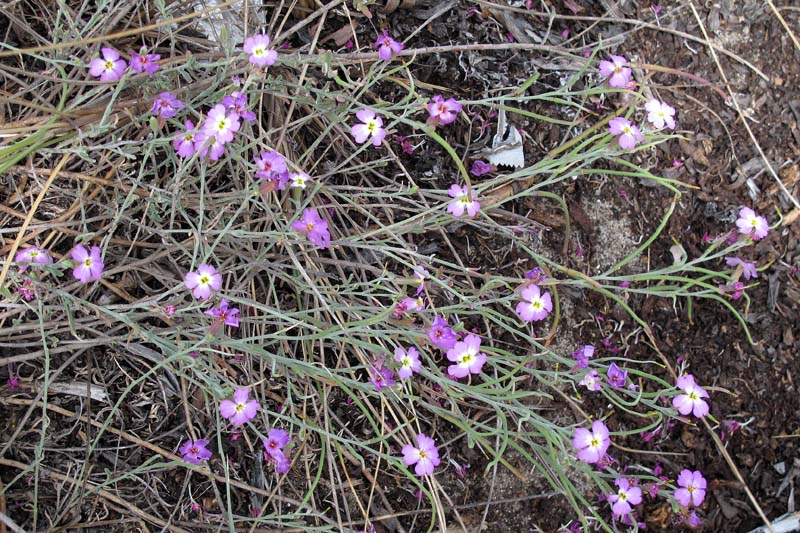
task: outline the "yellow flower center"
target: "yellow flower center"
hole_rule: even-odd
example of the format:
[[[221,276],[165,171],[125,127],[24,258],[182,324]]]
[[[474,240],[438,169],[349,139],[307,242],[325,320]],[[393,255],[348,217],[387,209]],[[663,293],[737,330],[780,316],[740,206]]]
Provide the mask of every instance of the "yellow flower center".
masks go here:
[[[536,310],[540,310],[542,307],[542,306],[541,302],[537,300],[531,303],[532,308]]]
[[[426,453],[422,450],[420,450],[419,453],[419,457],[422,459],[426,458]]]
[[[264,48],[257,48],[253,50],[253,55],[259,56],[264,54],[265,52]]]
[[[469,364],[473,359],[473,355],[471,354],[465,354],[462,358],[461,360],[462,364]]]
[[[594,448],[599,447],[600,443],[600,442],[597,438],[593,437],[590,442],[590,447]]]
[[[244,404],[239,403],[241,404],[237,404],[235,408],[237,412],[242,412],[245,406],[244,405]]]
[[[696,489],[693,485],[689,485],[687,488],[687,490],[690,494],[693,493]]]
[[[90,267],[92,265],[92,261],[91,258],[86,258],[84,262],[84,263],[86,267]]]
[[[372,121],[370,121],[367,125],[368,130],[373,134],[377,126],[376,122]]]
[[[210,282],[210,278],[206,275],[202,275],[200,279],[200,283],[204,285],[209,283]]]
[[[307,232],[311,232],[313,230],[314,226],[314,224],[312,223],[307,223],[306,228]]]
[[[222,131],[226,129],[228,125],[228,123],[227,119],[221,119],[218,124],[218,130]]]
[[[618,493],[619,500],[624,501],[622,502],[626,501],[627,497],[626,493],[622,490],[621,489]]]
[[[110,61],[106,61],[105,66],[106,70],[112,70],[114,66],[114,62],[109,60]]]

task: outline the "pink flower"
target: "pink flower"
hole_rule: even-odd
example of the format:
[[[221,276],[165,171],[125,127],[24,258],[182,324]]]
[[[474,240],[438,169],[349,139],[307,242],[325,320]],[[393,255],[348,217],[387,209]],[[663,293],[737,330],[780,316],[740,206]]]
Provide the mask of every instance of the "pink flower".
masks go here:
[[[199,439],[195,441],[188,440],[180,447],[179,452],[182,455],[185,462],[197,465],[211,458],[213,453],[206,448],[210,441],[203,439]]]
[[[627,119],[623,117],[615,117],[609,121],[609,133],[614,136],[619,136],[618,141],[620,147],[627,150],[632,149],[640,142],[644,139],[638,127],[634,125]]]
[[[186,287],[191,290],[194,297],[198,299],[208,299],[213,293],[221,288],[222,277],[213,266],[206,264],[200,264],[195,272],[189,272],[185,275],[184,279]]]
[[[163,92],[154,100],[151,112],[157,117],[164,118],[168,118],[176,116],[178,110],[185,108],[185,104],[179,100],[172,94],[168,92]]]
[[[290,470],[291,464],[287,456],[281,451],[273,455],[269,455],[265,453],[265,459],[274,465],[277,473],[282,474],[286,473]]]
[[[270,39],[266,34],[257,34],[246,39],[244,43],[244,52],[250,55],[247,61],[256,66],[262,68],[273,65],[276,61],[277,57],[277,51],[269,49]]]
[[[18,289],[18,293],[24,298],[27,303],[34,299],[36,295],[36,291],[34,287],[30,278],[26,278]]]
[[[90,253],[83,245],[78,244],[72,251],[71,256],[75,265],[72,273],[75,278],[83,283],[88,283],[91,279],[96,281],[101,278],[104,267],[101,255],[101,250],[98,246],[93,246]]]
[[[414,347],[410,347],[406,350],[401,347],[397,347],[394,352],[395,356],[395,361],[399,363],[400,367],[397,372],[399,379],[404,380],[409,378],[421,369],[421,364],[418,351]]]
[[[257,115],[248,109],[248,98],[246,94],[235,90],[231,95],[227,95],[223,98],[221,103],[227,110],[235,112],[237,115],[246,121],[253,121]]]
[[[146,71],[148,77],[152,77],[159,67],[157,62],[160,58],[160,54],[148,54],[132,52],[131,57],[130,66],[136,73],[140,74]],[[144,53],[144,48],[140,51]]]
[[[218,307],[213,307],[205,311],[204,314],[216,317],[216,321],[229,326],[237,328],[239,327],[239,319],[238,317],[240,312],[238,308],[229,307],[229,304],[227,300],[223,298],[220,302]]]
[[[584,386],[590,391],[597,391],[601,390],[601,379],[596,370],[590,370],[585,376],[578,384]]]
[[[278,190],[284,190],[289,178],[289,175],[285,157],[275,151],[261,152],[259,157],[255,157],[254,161],[259,170],[256,174],[257,178],[274,182],[275,186]]]
[[[640,488],[636,486],[632,486],[627,478],[622,477],[616,479],[615,483],[619,489],[617,493],[611,494],[607,496],[608,501],[612,504],[612,512],[615,517],[629,514],[632,510],[632,506],[642,503],[642,492]]]
[[[195,153],[195,136],[196,132],[194,124],[192,121],[187,119],[184,123],[186,130],[173,140],[173,146],[179,156],[183,158],[189,157]]]
[[[428,122],[434,125],[440,124],[447,125],[455,121],[459,113],[462,109],[462,105],[456,100],[452,98],[445,100],[442,95],[435,95],[427,105],[427,108],[430,116]]]
[[[741,234],[750,235],[755,241],[767,236],[769,230],[769,225],[765,217],[757,215],[751,208],[743,207],[739,212],[739,217],[736,222],[736,224]]]
[[[627,370],[620,369],[616,364],[612,362],[607,371],[607,378],[609,386],[616,388],[620,388],[625,386],[627,382]]]
[[[249,390],[245,388],[240,388],[235,391],[233,395],[233,401],[229,400],[224,400],[220,402],[220,413],[223,418],[227,419],[235,426],[239,426],[244,424],[255,417],[260,406],[257,400],[249,400]]]
[[[403,455],[403,462],[408,466],[415,465],[415,473],[419,476],[431,475],[436,467],[440,464],[439,454],[434,440],[421,433],[416,436],[417,447],[410,444],[404,445],[401,451]]]
[[[431,327],[427,333],[429,338],[433,344],[443,350],[448,350],[452,348],[456,345],[458,338],[454,330],[449,327],[446,319],[441,316],[436,316]]]
[[[494,166],[485,162],[481,160],[475,160],[472,165],[470,171],[471,174],[476,177],[486,174],[495,170]]]
[[[283,452],[283,448],[289,443],[289,433],[282,429],[274,428],[269,431],[267,438],[262,440],[265,450],[265,459],[267,455],[274,457],[277,454]]]
[[[111,48],[103,47],[101,51],[102,58],[96,58],[91,61],[89,65],[89,74],[95,77],[99,77],[100,81],[109,82],[118,81],[123,75],[127,67],[126,61],[122,60],[118,52]]]
[[[368,369],[369,380],[374,386],[377,391],[380,391],[385,388],[389,388],[395,385],[396,383],[394,379],[392,370],[386,367],[383,367],[379,369],[373,367]]]
[[[600,62],[599,67],[600,74],[609,78],[609,86],[616,88],[622,88],[628,85],[631,79],[632,73],[631,69],[627,66],[627,60],[624,56],[610,55],[611,61],[605,60]]]
[[[687,508],[691,505],[696,507],[700,506],[705,498],[707,483],[700,471],[692,471],[685,469],[680,472],[677,482],[680,488],[675,490],[674,497],[680,505]]]
[[[463,341],[456,342],[454,347],[447,351],[447,359],[457,364],[448,366],[448,375],[457,378],[462,378],[472,374],[477,374],[481,372],[482,368],[488,358],[485,353],[480,352],[481,344],[481,338],[473,334],[468,334]]]
[[[223,104],[217,104],[209,111],[206,119],[202,127],[203,132],[210,136],[213,135],[220,144],[224,144],[232,140],[235,132],[239,130],[240,126],[239,115],[233,111],[228,111]]]
[[[474,217],[480,209],[480,203],[476,200],[472,198],[466,185],[460,186],[457,184],[452,184],[448,190],[448,195],[455,200],[449,203],[447,207],[448,212],[457,217],[462,216],[466,210],[469,217]]]
[[[608,429],[604,423],[598,420],[593,423],[591,431],[584,428],[576,428],[573,439],[573,445],[578,451],[578,458],[583,461],[591,464],[599,462],[605,456],[606,452],[610,445],[610,438]]]
[[[202,157],[208,156],[210,160],[215,161],[221,158],[224,153],[224,143],[220,142],[218,138],[212,132],[204,131],[202,129],[195,134],[194,143],[194,148],[199,156]]]
[[[382,118],[373,111],[369,109],[361,109],[356,114],[356,118],[362,123],[351,126],[351,133],[357,143],[364,144],[371,138],[373,146],[380,146],[386,135],[386,130],[382,127],[383,123]]]
[[[742,267],[742,274],[746,280],[748,280],[759,277],[755,263],[742,260],[739,256],[732,257],[725,257],[725,261],[727,266],[734,268],[741,264]]]
[[[647,120],[649,122],[657,129],[662,129],[666,126],[670,129],[675,129],[676,126],[674,118],[675,113],[675,109],[667,104],[656,99],[651,99],[645,104],[645,108],[648,113]]]
[[[521,300],[516,307],[516,311],[525,322],[539,321],[545,319],[549,313],[553,310],[551,296],[549,292],[542,293],[538,285],[533,284],[523,288],[521,292]]]
[[[675,385],[685,393],[678,395],[673,398],[672,405],[684,416],[692,413],[696,418],[701,418],[709,413],[709,404],[702,398],[708,398],[709,394],[703,389],[696,384],[694,376],[689,373],[678,378]]]
[[[392,59],[393,55],[398,53],[404,49],[404,45],[400,42],[396,41],[388,35],[388,31],[385,30],[382,35],[378,37],[377,41],[375,42],[374,47],[378,49],[378,55],[381,60],[389,61]]]
[[[53,261],[51,257],[47,251],[36,246],[31,246],[17,252],[14,261],[20,266],[20,270],[24,271],[27,266],[26,263],[39,264],[51,264]]]
[[[320,217],[316,209],[308,208],[303,211],[303,218],[292,223],[291,226],[295,231],[305,234],[312,243],[322,248],[328,248],[330,245],[330,234],[328,228],[328,223]]]

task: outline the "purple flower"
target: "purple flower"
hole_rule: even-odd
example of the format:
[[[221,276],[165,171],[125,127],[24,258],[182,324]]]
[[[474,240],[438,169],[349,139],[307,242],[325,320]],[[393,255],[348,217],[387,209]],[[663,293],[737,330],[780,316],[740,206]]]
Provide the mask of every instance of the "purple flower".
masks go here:
[[[232,140],[235,132],[239,130],[240,126],[239,115],[233,111],[228,111],[223,104],[217,104],[209,111],[206,119],[202,127],[203,132],[210,136],[213,135],[220,144],[224,144]]]
[[[266,34],[258,34],[245,39],[243,51],[249,55],[248,61],[254,65],[262,68],[273,65],[276,61],[277,57],[277,51],[269,49],[270,39]]]
[[[160,58],[160,54],[148,54],[132,52],[131,57],[130,66],[136,73],[140,74],[146,71],[148,77],[152,77],[159,67],[157,62]],[[144,53],[144,48],[140,51]]]
[[[459,113],[462,109],[462,104],[453,98],[445,100],[442,95],[435,95],[427,105],[429,116],[428,123],[435,125],[440,124],[444,126],[449,124],[455,121]]]
[[[610,438],[608,429],[604,423],[598,420],[593,423],[591,431],[584,428],[576,428],[573,439],[573,445],[578,451],[578,458],[583,461],[591,464],[599,462],[605,456],[606,452],[610,445]]]
[[[239,426],[244,424],[255,417],[260,406],[258,400],[249,400],[249,390],[245,388],[240,388],[235,391],[233,395],[233,401],[227,399],[220,402],[220,413],[223,418],[227,419],[235,426]]]
[[[188,440],[180,447],[179,452],[182,456],[183,460],[188,463],[198,465],[212,457],[212,452],[205,447],[209,444],[209,441],[205,439],[199,439],[195,441]]]
[[[194,123],[190,120],[186,119],[184,123],[186,130],[173,140],[173,146],[179,156],[183,158],[189,157],[194,154],[196,150],[195,143],[195,138],[196,132]]]
[[[220,290],[221,287],[222,277],[213,266],[206,264],[200,264],[195,272],[189,272],[185,275],[184,279],[186,287],[191,290],[194,297],[198,299],[207,299],[211,296],[213,292]]]
[[[330,245],[330,234],[328,228],[328,223],[320,217],[316,209],[308,208],[303,211],[303,218],[292,223],[291,226],[295,231],[305,234],[312,243],[322,248],[328,248]]]
[[[377,41],[375,42],[374,47],[378,49],[378,55],[381,60],[389,61],[392,59],[393,55],[398,53],[404,49],[404,45],[400,42],[396,41],[388,35],[388,31],[385,30],[382,35],[378,37]]]
[[[647,117],[647,121],[651,123],[656,129],[662,129],[666,126],[670,129],[675,129],[676,126],[674,118],[675,113],[675,109],[667,104],[654,98],[648,101],[645,105],[645,109],[648,113]]]
[[[595,347],[591,345],[582,346],[571,355],[576,361],[576,366],[579,368],[588,368],[588,359],[592,358],[595,351]]]
[[[231,110],[234,112],[240,117],[246,121],[253,121],[257,115],[248,109],[248,98],[246,94],[235,90],[231,95],[226,95],[222,100],[222,105],[225,106],[226,110]]]
[[[287,473],[290,469],[291,464],[287,456],[281,451],[273,455],[269,455],[265,453],[265,459],[274,465],[277,473],[282,474]]]
[[[742,267],[742,273],[745,279],[748,280],[759,277],[755,263],[742,260],[739,256],[732,257],[725,257],[725,259],[727,266],[734,268],[741,264]]]
[[[447,351],[447,360],[456,363],[447,367],[448,375],[457,378],[462,378],[472,374],[476,374],[480,373],[487,359],[486,353],[480,352],[481,344],[481,338],[473,334],[467,334],[464,340],[455,343],[454,347]]]
[[[368,368],[369,380],[375,387],[377,391],[394,386],[396,383],[394,379],[392,370],[386,367],[379,368],[381,369],[373,368]]]
[[[424,476],[432,474],[434,470],[440,463],[439,453],[434,440],[421,433],[416,436],[417,447],[410,444],[404,445],[401,451],[403,455],[403,462],[408,466],[415,465],[415,473],[419,476]]]
[[[30,278],[26,278],[18,289],[18,293],[24,298],[26,302],[29,302],[36,297],[36,291],[34,287]]]
[[[538,284],[548,279],[541,268],[537,266],[532,269],[525,272],[525,279],[535,280],[531,283]]]
[[[609,121],[609,133],[614,136],[619,136],[618,141],[620,147],[627,150],[632,149],[640,142],[644,139],[638,127],[634,125],[627,119],[623,117],[615,117]]]
[[[685,469],[680,472],[677,481],[680,488],[676,489],[674,495],[677,502],[682,506],[687,508],[692,505],[696,507],[700,506],[705,498],[707,483],[700,471],[692,471]]]
[[[205,311],[204,314],[216,317],[217,322],[233,327],[238,328],[239,326],[239,319],[238,317],[240,312],[238,308],[230,307],[229,309],[229,304],[227,300],[223,298],[217,307],[213,307]]]
[[[599,67],[600,74],[609,78],[608,82],[611,87],[620,88],[627,86],[631,79],[632,71],[627,65],[627,60],[624,56],[610,55],[610,61],[606,60],[600,62]]]
[[[26,263],[39,264],[51,264],[53,261],[51,257],[47,251],[36,246],[31,246],[17,252],[14,261],[19,264],[21,271],[24,271],[27,267]]]
[[[623,370],[619,368],[616,364],[612,362],[608,369],[607,374],[607,380],[610,387],[616,388],[620,388],[625,386],[627,382],[627,370]]]
[[[642,503],[642,492],[640,488],[636,486],[632,486],[627,478],[622,477],[616,479],[615,483],[619,489],[617,493],[611,494],[607,496],[608,501],[612,504],[612,512],[615,517],[629,514],[632,510],[632,506]]]
[[[584,386],[590,391],[597,391],[601,390],[601,379],[599,375],[596,370],[590,370],[585,376],[578,384]]]
[[[553,310],[551,296],[549,292],[542,293],[538,285],[532,284],[523,288],[521,292],[521,301],[517,304],[516,309],[517,314],[526,322],[539,321],[545,319],[549,313]]]
[[[470,171],[471,174],[476,177],[486,174],[495,170],[494,166],[485,162],[481,160],[475,160],[472,165]]]
[[[769,225],[765,217],[757,215],[751,208],[743,207],[739,212],[739,217],[736,222],[736,224],[741,234],[750,235],[755,241],[767,236],[769,230]]]
[[[431,327],[427,333],[429,338],[433,344],[443,350],[448,350],[454,347],[458,339],[456,334],[453,329],[450,328],[446,319],[441,316],[436,316]]]
[[[127,67],[126,61],[122,60],[118,52],[111,48],[103,47],[101,51],[102,58],[96,58],[91,61],[89,65],[89,74],[95,77],[99,77],[100,81],[109,82],[118,81],[123,75]]]
[[[476,200],[472,198],[466,185],[460,186],[457,184],[452,184],[448,190],[448,195],[455,200],[449,203],[447,207],[447,211],[456,217],[462,216],[466,210],[469,217],[474,217],[480,209],[480,203]]]
[[[288,170],[285,157],[275,151],[261,152],[259,157],[254,157],[254,162],[259,170],[256,174],[257,178],[274,182],[278,190],[284,190],[285,186],[288,181]]]
[[[101,248],[92,245],[91,252],[87,250],[84,246],[79,244],[72,250],[71,255],[75,265],[72,273],[75,278],[83,283],[87,283],[91,280],[99,280],[104,269],[104,265],[101,255]]]
[[[692,413],[696,418],[701,418],[709,413],[709,404],[702,398],[708,398],[709,394],[703,389],[696,384],[694,376],[689,373],[678,378],[676,382],[676,387],[682,390],[684,394],[676,395],[672,401],[672,405],[684,416]]]
[[[383,126],[382,118],[373,111],[369,109],[361,109],[356,113],[356,117],[361,123],[351,126],[351,132],[357,144],[364,144],[371,138],[373,146],[380,146],[387,133]]]
[[[168,118],[176,116],[178,110],[185,108],[185,104],[179,100],[172,94],[168,92],[161,92],[158,97],[154,99],[153,105],[151,113],[157,117],[164,118]]]
[[[224,153],[224,143],[219,141],[219,140],[213,133],[201,129],[195,134],[194,143],[194,147],[198,155],[202,157],[208,156],[210,160],[215,161],[221,158]]]
[[[397,372],[399,379],[404,380],[409,378],[421,369],[421,364],[418,351],[415,347],[410,347],[406,350],[401,347],[397,347],[394,352],[395,356],[395,361],[401,365]]]

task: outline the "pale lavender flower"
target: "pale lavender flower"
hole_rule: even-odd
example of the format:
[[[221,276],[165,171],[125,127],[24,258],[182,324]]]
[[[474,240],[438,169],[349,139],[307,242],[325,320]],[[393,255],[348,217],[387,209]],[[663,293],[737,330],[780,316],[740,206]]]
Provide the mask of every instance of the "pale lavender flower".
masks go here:
[[[308,208],[303,211],[303,218],[292,223],[291,226],[295,231],[305,234],[312,243],[322,248],[328,248],[330,245],[330,235],[327,221],[321,218],[316,209]]]
[[[410,347],[406,350],[401,347],[397,347],[394,352],[395,356],[395,361],[401,365],[397,372],[399,379],[404,380],[409,378],[421,369],[421,363],[419,354],[415,347]]]
[[[96,246],[91,246],[91,252],[82,245],[79,244],[72,250],[71,255],[75,265],[72,273],[75,278],[83,283],[88,283],[91,279],[96,281],[101,278],[104,267],[101,255],[101,249]]]
[[[248,109],[248,98],[246,94],[239,91],[235,91],[230,94],[222,98],[222,105],[228,110],[234,112],[245,121],[253,121],[257,115]]]
[[[453,348],[447,351],[447,360],[456,363],[447,367],[448,375],[455,378],[463,378],[471,374],[479,374],[487,359],[486,353],[480,352],[481,346],[481,338],[473,334],[467,334],[463,341],[456,342]]]
[[[677,502],[682,506],[687,508],[692,505],[696,507],[701,506],[706,494],[707,482],[700,471],[692,471],[685,469],[680,472],[677,481],[680,488],[676,489],[674,495]]]
[[[494,166],[485,162],[481,160],[475,160],[471,167],[470,172],[473,176],[478,177],[493,171],[496,170]]]
[[[746,280],[748,280],[759,277],[755,263],[742,260],[739,256],[732,257],[725,257],[726,265],[732,268],[736,268],[740,264],[742,267],[742,274]]]
[[[242,425],[255,417],[260,406],[257,400],[249,400],[249,390],[245,388],[240,388],[235,391],[233,395],[233,401],[227,399],[220,402],[220,413],[222,417],[227,419],[235,426]]]
[[[266,34],[258,34],[248,37],[245,41],[243,51],[249,55],[248,61],[255,66],[263,68],[274,64],[277,59],[277,51],[269,49],[270,39]]]
[[[388,61],[392,59],[393,55],[398,53],[404,49],[404,45],[390,37],[387,30],[385,30],[382,35],[378,37],[377,41],[375,42],[374,47],[378,49],[378,55],[381,60]]]
[[[259,170],[256,174],[257,178],[273,182],[277,190],[284,190],[289,178],[289,173],[285,157],[275,151],[265,152],[261,151],[260,156],[254,157],[254,162]]]
[[[361,109],[356,114],[356,118],[361,122],[351,126],[351,133],[358,144],[364,144],[371,138],[373,146],[380,146],[387,133],[383,126],[382,118],[373,111],[369,109]]]
[[[222,281],[222,277],[213,266],[206,264],[200,264],[195,272],[189,272],[185,275],[184,279],[186,287],[191,290],[194,297],[200,299],[207,299],[216,291],[220,290]]]
[[[96,58],[91,61],[89,65],[89,73],[95,77],[99,77],[100,81],[109,82],[118,81],[123,75],[127,67],[126,61],[120,58],[120,54],[115,50],[111,48],[103,47],[101,51],[102,58]]]
[[[599,375],[596,370],[590,370],[585,376],[578,384],[584,386],[590,391],[597,391],[601,390],[601,379]]]
[[[215,161],[221,158],[225,151],[224,143],[219,141],[219,139],[211,132],[202,129],[196,132],[194,139],[194,147],[197,154],[201,157],[208,156],[210,160]]]
[[[480,203],[472,197],[466,185],[462,186],[453,183],[448,190],[448,194],[453,200],[448,204],[447,211],[456,217],[462,216],[466,210],[469,217],[474,217],[480,209]]]
[[[289,173],[288,178],[289,186],[292,188],[298,188],[305,189],[308,182],[312,179],[309,175],[304,172],[295,172]]]
[[[615,117],[609,121],[609,131],[611,135],[618,136],[619,147],[627,150],[635,148],[636,144],[644,139],[638,127],[634,125],[627,119],[623,117]]]
[[[647,121],[651,123],[655,128],[660,130],[667,126],[670,129],[675,129],[676,126],[674,118],[675,113],[675,109],[664,102],[654,98],[648,101],[645,105],[645,109],[648,113],[647,117]]]
[[[404,445],[401,451],[403,455],[403,462],[408,466],[415,465],[415,473],[419,476],[424,476],[432,474],[434,470],[440,463],[439,453],[434,440],[421,433],[416,436],[417,447],[410,444]]]
[[[593,423],[591,431],[584,428],[576,428],[573,439],[573,445],[578,451],[578,458],[583,461],[591,464],[599,462],[605,456],[606,452],[610,445],[610,436],[607,426],[601,421],[598,420]]]
[[[376,391],[380,391],[385,388],[389,388],[395,385],[396,383],[394,379],[392,370],[387,367],[383,367],[379,369],[373,367],[368,369],[369,380],[375,387]]]
[[[538,285],[532,284],[523,288],[521,292],[521,300],[516,307],[516,312],[525,322],[540,321],[546,318],[549,313],[553,310],[552,300],[549,292],[542,293]]]
[[[678,395],[673,398],[672,404],[681,414],[685,416],[691,413],[697,418],[701,418],[709,413],[709,405],[703,398],[709,398],[709,394],[703,389],[696,384],[694,376],[690,374],[686,374],[677,378],[676,387],[682,390],[683,394]]]
[[[239,116],[236,112],[227,110],[223,104],[217,104],[208,112],[206,120],[203,124],[202,129],[207,135],[213,135],[220,144],[224,144],[232,140],[235,132],[239,131],[240,125]]]
[[[633,486],[626,477],[616,478],[615,483],[618,488],[617,492],[607,496],[608,501],[612,504],[612,513],[617,517],[629,514],[632,510],[632,506],[642,503],[642,490],[637,486]]]
[[[631,68],[627,66],[627,60],[624,56],[610,55],[610,61],[606,60],[600,62],[599,67],[600,74],[609,78],[608,82],[611,87],[618,88],[626,87],[631,80],[632,74]]]
[[[740,233],[750,235],[755,241],[765,237],[769,231],[769,225],[765,217],[757,215],[751,208],[743,207],[739,212],[739,218],[735,221]]]
[[[184,158],[189,157],[194,154],[196,150],[195,139],[196,131],[194,123],[190,120],[186,119],[184,123],[186,130],[173,140],[173,146],[180,157]]]
[[[28,263],[33,264],[51,264],[53,261],[51,257],[47,251],[36,246],[31,246],[17,252],[14,261],[20,266],[20,270],[24,271]]]

